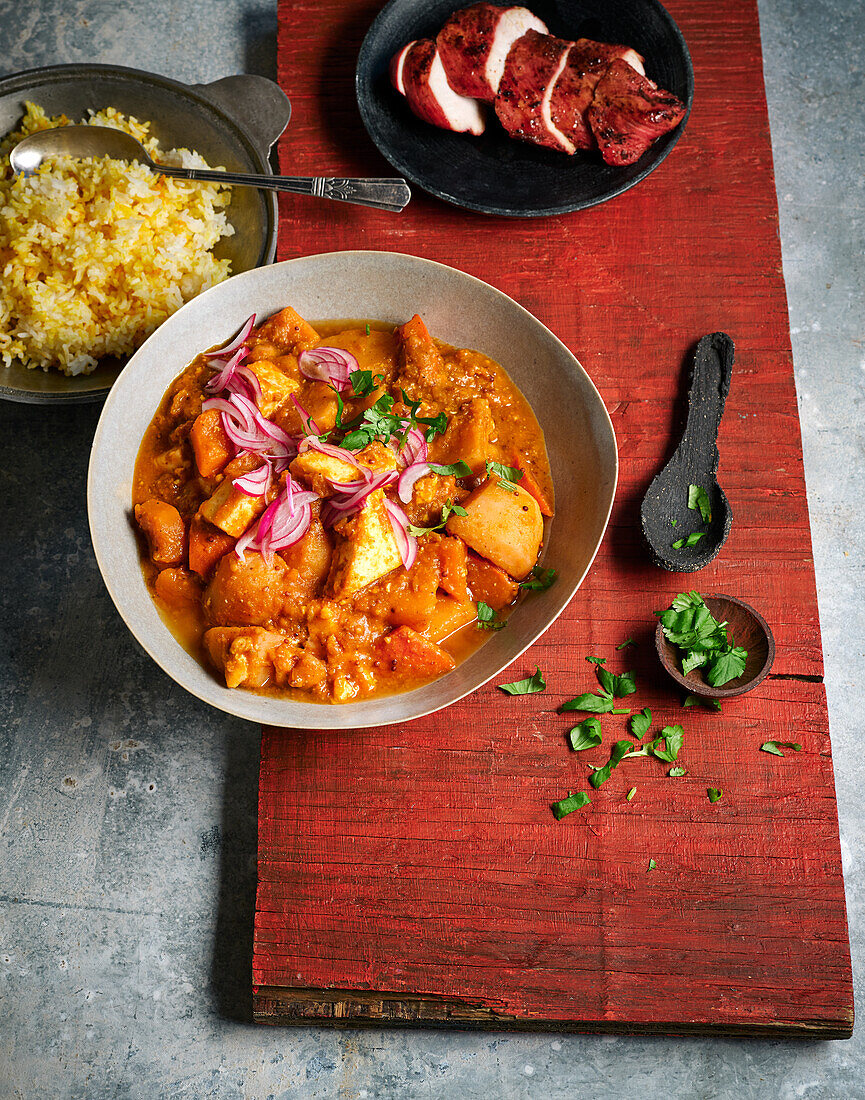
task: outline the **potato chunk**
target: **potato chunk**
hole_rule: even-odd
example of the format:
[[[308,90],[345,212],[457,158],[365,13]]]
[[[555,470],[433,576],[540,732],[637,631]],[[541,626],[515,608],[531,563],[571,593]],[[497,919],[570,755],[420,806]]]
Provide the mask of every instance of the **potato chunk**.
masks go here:
[[[466,516],[452,515],[447,522],[447,533],[461,537],[468,546],[518,580],[525,578],[536,562],[543,536],[543,521],[538,503],[533,496],[515,484],[502,484],[499,478],[494,476],[486,481],[462,502]]]
[[[224,674],[227,687],[261,687],[273,676],[273,656],[286,640],[282,634],[257,627],[217,627],[206,631],[203,638],[206,650],[214,666]]]
[[[495,443],[497,431],[488,399],[474,398],[461,408],[458,415],[450,418],[447,431],[438,446],[439,461],[444,465],[464,460],[476,476],[483,476],[486,462],[497,458]]]
[[[401,565],[402,560],[385,505],[383,490],[377,490],[369,495],[360,510],[350,518],[337,525],[335,529],[339,537],[334,553],[328,583],[329,593],[338,598],[348,597],[376,581]]]
[[[268,566],[263,557],[258,552],[246,551],[243,562],[233,551],[223,556],[205,593],[204,608],[210,622],[215,625],[236,625],[263,626],[281,615],[285,599],[286,576],[289,569],[280,556],[274,556],[272,565]]]
[[[149,499],[135,506],[134,512],[136,521],[147,538],[151,560],[157,565],[166,566],[180,564],[184,559],[186,543],[186,530],[183,520],[175,507],[158,499]]]

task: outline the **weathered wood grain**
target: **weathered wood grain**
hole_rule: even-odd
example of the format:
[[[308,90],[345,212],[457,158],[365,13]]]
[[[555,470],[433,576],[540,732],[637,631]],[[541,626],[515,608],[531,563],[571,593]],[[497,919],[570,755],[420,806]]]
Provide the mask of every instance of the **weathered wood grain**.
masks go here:
[[[464,1026],[842,1037],[852,1029],[852,986],[818,619],[756,11],[754,0],[708,5],[695,0],[668,3],[691,48],[698,90],[687,131],[672,155],[644,183],[602,207],[540,222],[492,219],[454,209],[418,193],[401,216],[295,198],[281,203],[280,257],[357,247],[423,255],[475,274],[515,297],[557,333],[591,373],[610,411],[619,441],[621,476],[610,528],[592,572],[566,613],[514,668],[515,675],[541,665],[549,687],[543,695],[509,698],[489,686],[445,712],[400,728],[353,731],[263,731],[259,809],[259,878],[253,975],[256,1018],[263,1022]],[[651,566],[639,532],[639,504],[652,477],[669,457],[681,431],[686,368],[698,337],[716,329],[733,335],[738,355],[719,439],[719,477],[734,510],[734,526],[720,556],[698,575],[671,575]],[[282,168],[299,173],[384,174],[389,170],[363,132],[351,88],[357,48],[380,4],[362,0],[280,3],[280,80],[293,102],[292,123],[281,145]],[[686,708],[652,653],[654,616],[680,588],[694,586],[741,596],[765,613],[778,647],[772,675],[753,693],[724,703],[723,712]],[[587,785],[588,766],[606,761],[608,748],[574,755],[563,738],[573,719],[555,708],[594,682],[586,654],[606,655],[613,670],[636,669],[639,706],[651,706],[657,726],[678,721],[685,727],[684,778],[671,779],[658,759],[625,760],[584,810],[556,823],[549,803]],[[758,751],[770,739],[798,741],[804,750],[779,758]],[[622,717],[604,719],[605,745],[626,733]],[[721,802],[708,803],[708,786],[724,788]],[[630,636],[639,647],[615,651]]]

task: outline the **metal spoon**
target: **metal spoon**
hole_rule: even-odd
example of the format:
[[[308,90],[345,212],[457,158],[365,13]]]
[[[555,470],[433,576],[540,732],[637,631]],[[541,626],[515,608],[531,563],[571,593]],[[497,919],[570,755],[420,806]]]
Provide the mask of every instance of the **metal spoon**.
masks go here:
[[[177,168],[154,162],[139,142],[125,132],[111,128],[86,125],[70,125],[40,131],[24,139],[15,146],[10,155],[10,163],[14,172],[28,174],[36,170],[45,158],[55,156],[68,156],[80,158],[104,157],[140,163],[156,173],[179,179],[248,186],[327,198],[397,212],[401,211],[411,199],[411,191],[403,178],[342,178],[274,176],[225,172],[206,169]]]
[[[731,380],[735,346],[728,334],[717,332],[701,338],[695,354],[686,427],[680,443],[672,458],[651,483],[642,503],[641,512],[642,530],[657,565],[675,572],[692,572],[703,568],[718,554],[731,529],[732,512],[725,493],[716,480],[719,458],[716,440]],[[704,520],[700,510],[689,508],[689,490],[694,484],[706,492],[709,504],[710,520]],[[691,545],[675,547],[673,543],[686,540],[699,532],[702,536]]]

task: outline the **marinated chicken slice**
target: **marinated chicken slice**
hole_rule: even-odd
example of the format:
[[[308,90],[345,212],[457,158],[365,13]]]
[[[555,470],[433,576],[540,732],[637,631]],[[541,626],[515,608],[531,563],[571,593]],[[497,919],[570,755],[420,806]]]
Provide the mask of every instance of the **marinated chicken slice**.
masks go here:
[[[638,73],[625,61],[618,59],[611,63],[596,87],[593,101],[588,110],[588,120],[604,161],[608,164],[618,166],[628,165],[637,161],[656,139],[675,128],[686,114],[686,105],[671,93],[659,88],[652,81]]]
[[[393,60],[391,66],[391,77],[394,87],[405,97],[412,112],[419,118],[440,128],[456,132],[469,132],[477,136],[484,132],[486,121],[477,99],[457,94],[448,82],[435,42],[429,39],[411,41]]]
[[[507,57],[514,43],[530,29],[543,33],[547,31],[546,25],[528,9],[521,7],[502,8],[489,3],[478,3],[454,13],[447,21],[437,36],[436,43],[447,80],[453,90],[463,96],[468,96],[492,103],[499,88]]]

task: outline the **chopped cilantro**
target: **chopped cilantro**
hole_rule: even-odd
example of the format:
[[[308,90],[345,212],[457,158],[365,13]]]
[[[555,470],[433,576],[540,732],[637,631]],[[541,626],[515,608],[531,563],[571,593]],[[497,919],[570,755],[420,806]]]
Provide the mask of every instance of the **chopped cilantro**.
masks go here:
[[[728,638],[726,622],[718,622],[711,613],[699,592],[677,594],[670,608],[659,614],[665,638],[686,652],[681,663],[685,675],[697,668],[704,668],[707,683],[715,687],[719,687],[740,676],[744,671],[748,651],[735,645],[733,639]],[[695,705],[686,700],[685,705]]]
[[[596,669],[597,676],[605,692],[619,698],[632,694],[636,692],[636,686],[633,672],[629,672],[619,675],[613,674],[599,665]]]
[[[620,644],[615,647],[617,651],[621,651],[630,646],[637,646],[637,644],[632,638],[628,638],[626,641]]]
[[[505,622],[499,619],[495,610],[483,601],[477,601],[477,626],[484,628],[494,630],[502,629],[506,625]]]
[[[714,709],[720,711],[723,707],[720,699],[704,697],[699,697],[693,694],[688,694],[682,702],[683,707],[689,707],[701,705],[707,708]]]
[[[443,506],[442,511],[442,517],[441,524],[445,524],[448,519],[451,515],[461,516],[463,517],[467,515],[466,509],[457,504],[447,500]]]
[[[650,727],[652,718],[651,710],[647,707],[638,714],[632,715],[629,720],[629,727],[632,734],[639,739],[643,737],[648,731]]]
[[[675,540],[672,545],[674,549],[689,548],[695,545],[705,536],[705,532],[693,532],[684,539]]]
[[[576,751],[581,751],[599,746],[602,742],[602,734],[600,722],[597,718],[590,717],[584,720],[570,730],[567,735],[572,749]]]
[[[626,800],[630,802],[634,797],[637,790],[637,786],[633,786],[635,787],[630,788],[626,795]]]
[[[368,322],[365,327],[366,336],[370,336],[370,326]]]
[[[381,385],[384,380],[382,375],[373,375],[372,371],[366,370],[357,370],[350,373],[349,377],[352,385],[353,392],[356,397],[362,397],[367,396]]]
[[[523,471],[518,468],[508,466],[495,461],[487,461],[485,465],[486,475],[489,478],[495,475],[498,479],[498,485],[502,488],[512,493],[517,493],[513,483],[518,482],[523,476]]]
[[[762,751],[783,757],[785,754],[780,750],[783,748],[789,748],[797,752],[802,751],[802,745],[798,743],[783,741],[766,741],[760,747],[760,751]]]
[[[536,670],[533,675],[522,680],[506,684],[498,685],[499,689],[511,695],[521,695],[535,693],[545,690],[546,684],[538,665]]]
[[[678,524],[678,520],[674,518],[670,522],[672,527],[676,527]]]
[[[699,486],[693,484],[689,485],[688,508],[692,510],[699,510],[704,523],[709,524],[712,517],[710,500],[706,491]]]
[[[723,789],[707,788],[707,793],[710,803],[715,803],[723,797]]]
[[[432,472],[441,476],[453,476],[457,478],[463,478],[471,476],[471,470],[466,462],[461,460],[455,463],[444,465],[429,463],[429,468]]]
[[[537,591],[546,590],[555,582],[557,574],[555,568],[550,568],[544,569],[538,565],[535,565],[526,579],[520,583],[520,587],[528,590]]]
[[[610,777],[611,772],[633,748],[632,742],[625,740],[621,740],[614,743],[611,749],[610,758],[605,766],[598,768],[594,768],[592,773],[589,777],[590,784],[597,789],[601,785]]]
[[[681,777],[687,775],[687,769],[680,767],[673,767],[667,773],[669,777]]]
[[[717,656],[707,671],[707,680],[712,686],[719,687],[740,676],[744,671],[748,652],[743,647],[732,647]]]
[[[648,756],[652,755],[668,763],[673,763],[677,758],[683,744],[684,732],[680,725],[665,726],[658,737],[641,745],[639,749],[635,749],[632,755],[637,756]]]
[[[563,711],[586,711],[600,714],[613,712],[613,700],[611,696],[586,693],[566,702],[559,709]]]
[[[439,523],[429,527],[421,527],[410,524],[407,525],[407,530],[409,534],[415,537],[420,537],[442,529],[443,529],[450,515],[454,514],[460,516],[464,516],[467,514],[465,509],[458,505],[448,500],[443,506],[441,516]]]
[[[655,858],[651,858],[649,862],[647,870],[650,871],[654,870],[657,866]]]
[[[604,665],[608,659],[590,655],[585,657],[585,661],[599,665]]]
[[[585,807],[591,804],[591,799],[584,791],[569,795],[567,798],[551,805],[551,809],[555,817],[559,820],[574,811]]]

